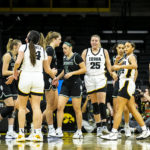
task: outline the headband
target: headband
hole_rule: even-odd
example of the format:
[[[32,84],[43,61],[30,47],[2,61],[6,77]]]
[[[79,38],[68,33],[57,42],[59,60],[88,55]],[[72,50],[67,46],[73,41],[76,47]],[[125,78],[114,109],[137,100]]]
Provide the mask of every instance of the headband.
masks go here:
[[[65,42],[63,43],[70,47],[72,47],[72,44],[68,42]]]

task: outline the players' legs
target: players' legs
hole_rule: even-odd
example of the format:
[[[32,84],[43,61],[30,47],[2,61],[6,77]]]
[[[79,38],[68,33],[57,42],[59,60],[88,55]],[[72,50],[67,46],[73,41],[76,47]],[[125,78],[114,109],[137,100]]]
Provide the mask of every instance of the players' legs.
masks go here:
[[[81,130],[82,124],[82,118],[81,105],[81,98],[72,98],[73,109],[74,109],[76,117],[78,130]]]

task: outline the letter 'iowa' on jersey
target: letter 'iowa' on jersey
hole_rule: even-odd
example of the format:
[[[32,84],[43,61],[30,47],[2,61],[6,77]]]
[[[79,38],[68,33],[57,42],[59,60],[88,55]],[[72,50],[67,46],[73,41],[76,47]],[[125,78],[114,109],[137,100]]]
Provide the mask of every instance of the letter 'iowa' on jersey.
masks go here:
[[[105,72],[105,58],[104,49],[102,48],[100,48],[97,54],[95,54],[93,53],[91,48],[89,48],[87,49],[86,60],[86,66],[87,70],[86,74],[89,75],[98,75],[105,74],[106,70]]]
[[[120,79],[128,79],[126,78],[134,80],[135,74],[135,69],[123,69],[123,70],[120,74]],[[123,61],[122,65],[129,65],[130,64],[129,59],[130,56],[133,55],[133,54],[132,54],[128,56],[123,59]],[[136,59],[136,56],[134,55],[135,57]]]

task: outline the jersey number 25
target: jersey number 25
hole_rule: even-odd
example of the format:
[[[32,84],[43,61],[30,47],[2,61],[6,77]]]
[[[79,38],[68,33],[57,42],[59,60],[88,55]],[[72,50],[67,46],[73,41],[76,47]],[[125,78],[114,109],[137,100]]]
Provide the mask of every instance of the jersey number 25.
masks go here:
[[[91,65],[90,69],[100,69],[100,62],[91,62],[90,65]]]

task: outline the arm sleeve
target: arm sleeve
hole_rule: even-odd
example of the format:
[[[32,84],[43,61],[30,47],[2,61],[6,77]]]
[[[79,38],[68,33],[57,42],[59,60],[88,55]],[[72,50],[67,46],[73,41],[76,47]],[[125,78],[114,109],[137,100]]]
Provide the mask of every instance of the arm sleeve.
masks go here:
[[[47,56],[49,56],[53,57],[54,53],[54,50],[50,47],[49,46],[46,50],[47,54]]]
[[[75,60],[76,64],[80,64],[82,61],[83,63],[83,61],[82,57],[78,54],[75,56]]]

